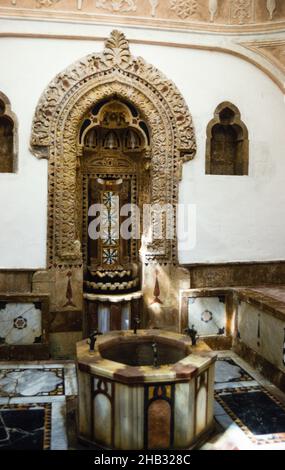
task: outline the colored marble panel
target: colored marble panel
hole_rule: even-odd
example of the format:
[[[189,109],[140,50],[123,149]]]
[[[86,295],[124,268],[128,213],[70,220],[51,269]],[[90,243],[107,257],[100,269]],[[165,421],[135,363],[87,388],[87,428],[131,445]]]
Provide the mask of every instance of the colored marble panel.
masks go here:
[[[78,371],[78,381],[79,393],[82,398],[79,402],[79,431],[80,435],[90,440],[92,436],[91,414],[90,409],[91,411],[91,387],[90,385],[91,381],[91,377],[87,374]]]
[[[129,386],[116,383],[115,386],[115,448],[124,450],[135,449],[142,449],[144,441],[144,388],[140,386],[127,387]]]
[[[238,336],[241,342],[245,344],[255,351],[272,364],[283,371],[285,370],[283,351],[284,347],[284,336],[285,322],[280,320],[258,308],[249,304],[246,302],[242,302],[238,310]]]
[[[174,448],[186,448],[190,446],[194,435],[194,421],[195,399],[195,390],[194,392],[195,381],[194,380],[189,383],[177,383],[175,386],[175,398],[174,419],[175,423],[174,432]]]
[[[164,449],[169,448],[170,444],[170,434],[171,414],[171,410],[170,406],[168,402],[164,400],[156,400],[149,405],[148,412],[148,449]]]
[[[207,425],[209,425],[213,422],[214,406],[213,393],[214,387],[215,373],[216,363],[215,363],[209,368],[208,375],[208,383],[207,404]]]
[[[97,394],[94,400],[94,435],[96,442],[103,445],[107,447],[111,447],[112,425],[112,412],[111,403],[108,397],[102,394]]]
[[[204,429],[206,425],[207,421],[207,390],[205,386],[203,386],[205,385],[201,386],[197,394],[196,401],[196,428],[195,432],[198,436]]]
[[[226,322],[226,315],[225,300],[223,296],[222,298],[216,297],[190,297],[188,301],[188,323],[190,328],[193,324],[199,335],[203,336],[212,335],[221,335],[225,334]]]

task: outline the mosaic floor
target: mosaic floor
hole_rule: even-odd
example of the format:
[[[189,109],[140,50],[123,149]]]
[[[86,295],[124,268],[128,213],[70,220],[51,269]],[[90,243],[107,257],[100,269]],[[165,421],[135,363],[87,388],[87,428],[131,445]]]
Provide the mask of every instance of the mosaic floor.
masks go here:
[[[77,447],[74,424],[76,412],[70,413],[70,406],[77,394],[76,370],[74,363],[41,363],[15,364],[1,362],[0,367],[0,450],[25,449],[38,450],[42,449],[61,450]],[[217,433],[201,448],[205,450],[285,449],[285,395],[261,376],[240,358],[231,352],[220,352],[216,365],[215,392],[215,419],[217,426]]]
[[[24,449],[35,450],[47,449],[56,450],[64,450],[68,448],[68,443],[66,427],[66,405],[69,398],[77,395],[76,369],[74,363],[51,364],[38,362],[25,364],[2,363],[0,365],[0,450]]]
[[[265,450],[278,449],[285,450],[285,395],[234,353],[230,351],[220,353],[216,364],[214,413],[218,431],[212,439],[201,448],[205,450]]]

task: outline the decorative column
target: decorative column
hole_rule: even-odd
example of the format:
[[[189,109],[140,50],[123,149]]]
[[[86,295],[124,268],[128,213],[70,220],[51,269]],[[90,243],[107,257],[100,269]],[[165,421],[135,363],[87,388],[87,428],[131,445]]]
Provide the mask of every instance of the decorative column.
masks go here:
[[[267,0],[266,2],[266,6],[269,13],[269,19],[272,20],[273,20],[273,16],[276,9],[276,0]]]
[[[149,0],[151,8],[151,16],[154,17],[156,16],[156,10],[158,6],[159,2],[159,0]]]
[[[218,0],[209,0],[209,5],[210,21],[213,22],[214,20],[215,14],[217,13],[218,5]]]

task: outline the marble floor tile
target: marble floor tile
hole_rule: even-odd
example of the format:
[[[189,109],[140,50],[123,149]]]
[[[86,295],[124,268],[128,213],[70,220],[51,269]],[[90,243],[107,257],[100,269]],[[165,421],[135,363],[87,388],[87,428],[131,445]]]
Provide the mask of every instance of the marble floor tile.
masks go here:
[[[16,397],[8,398],[8,403],[12,404],[16,403],[25,403],[29,402],[36,403],[44,402],[49,403],[53,403],[65,401],[65,396],[43,396],[45,397],[40,396],[36,396],[34,397]]]
[[[255,381],[248,381],[250,382],[244,381],[246,382],[231,382],[219,383],[215,384],[215,390],[221,390],[225,388],[231,388],[233,389],[242,387],[257,386],[259,382]]]
[[[227,414],[226,413],[224,409],[217,401],[218,400],[214,400],[214,415],[215,417],[219,416]]]
[[[0,371],[0,396],[7,396],[11,397],[20,396],[37,396],[60,395],[64,394],[64,369],[30,369],[32,368],[6,369],[2,368]]]
[[[66,421],[66,400],[65,396],[60,396],[56,397],[45,397],[44,400],[45,404],[51,406],[51,427],[50,450],[67,450],[68,446],[67,440]],[[43,404],[43,397],[35,397],[29,398],[21,397],[17,397],[9,400],[9,404],[11,407],[16,406],[35,406]]]
[[[247,372],[230,357],[223,357],[225,358],[220,358],[216,361],[215,372],[215,383],[236,382],[247,381],[251,381],[254,379]]]
[[[8,404],[9,402],[9,397],[0,397],[0,405],[4,404]]]
[[[50,449],[59,450],[64,450],[68,448],[68,442],[66,426],[66,397],[75,397],[78,393],[77,376],[75,363],[69,362],[56,364],[51,362],[17,363],[2,363],[0,365],[0,405],[19,406],[40,406],[43,402],[51,407],[51,430]],[[224,389],[227,393],[244,392],[245,388],[259,389],[263,387],[275,396],[285,403],[285,395],[265,379],[242,359],[231,351],[219,351],[216,369],[215,394],[220,394]],[[280,449],[285,450],[285,443],[270,441],[267,435],[263,436],[258,445],[251,439],[239,421],[237,422],[226,411],[216,399],[214,405],[214,414],[219,430],[213,438],[202,447],[202,449],[222,450],[239,449],[243,450],[256,448],[260,449]],[[59,387],[60,393],[54,394]]]
[[[51,404],[41,403],[36,404],[14,404],[0,405],[0,450],[47,450],[51,448],[51,430],[50,426],[51,412]]]
[[[254,446],[251,442],[238,427],[234,423],[222,418],[220,418],[221,423],[225,425],[224,432],[222,432],[213,437],[212,439],[201,447],[201,450],[253,450]]]
[[[32,361],[22,362],[8,361],[10,362],[4,361],[0,361],[0,370],[3,369],[48,369],[53,368],[57,369],[64,368],[66,364],[70,364],[69,363],[55,363],[47,361]]]
[[[209,443],[209,448],[222,449],[236,441],[238,449],[280,449],[285,450],[285,395],[279,390],[264,378],[241,358],[231,351],[227,352],[218,352],[219,356],[217,374],[215,384],[215,395],[217,399],[214,406],[214,413],[216,421],[224,430],[223,434],[227,435],[227,439],[220,438],[214,443]],[[232,370],[226,366],[224,371],[219,370],[230,357],[231,360],[230,365],[240,367],[243,371],[242,377],[247,379],[238,381],[238,377],[233,377],[235,371],[238,372],[238,368]],[[225,378],[229,380],[223,383],[219,381]],[[233,436],[233,429],[237,434]],[[223,408],[226,414],[221,413]],[[267,434],[261,435],[264,430]],[[262,403],[266,399],[268,403]]]

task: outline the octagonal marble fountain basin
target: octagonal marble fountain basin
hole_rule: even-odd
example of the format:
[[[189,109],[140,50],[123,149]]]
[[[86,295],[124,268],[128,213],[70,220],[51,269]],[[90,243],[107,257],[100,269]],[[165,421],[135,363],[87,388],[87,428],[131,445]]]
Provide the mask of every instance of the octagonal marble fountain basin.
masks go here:
[[[183,335],[159,330],[138,330],[136,335],[131,331],[113,331],[98,338],[94,352],[90,354],[87,339],[77,343],[77,361],[79,388],[79,439],[98,448],[125,450],[160,449],[191,449],[206,438],[213,426],[214,372],[216,356],[204,342],[198,341],[197,346],[192,346],[189,338]],[[158,367],[153,367],[153,352],[152,343],[156,343],[158,352]]]

